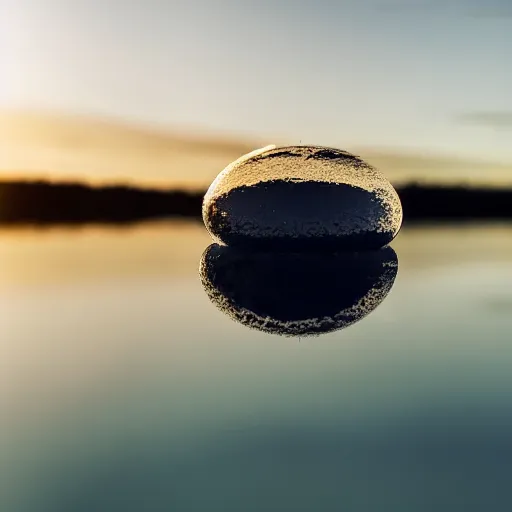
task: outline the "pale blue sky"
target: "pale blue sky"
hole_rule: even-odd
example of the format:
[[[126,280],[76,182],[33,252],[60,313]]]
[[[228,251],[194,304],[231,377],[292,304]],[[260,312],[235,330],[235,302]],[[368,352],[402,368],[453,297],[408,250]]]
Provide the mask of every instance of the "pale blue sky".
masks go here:
[[[402,1],[398,0],[301,0],[297,1],[207,0],[174,2],[167,0],[3,0],[0,21],[3,39],[0,103],[8,106],[25,107],[117,117],[139,123],[203,129],[244,136],[345,147],[364,146],[430,150],[463,156],[472,155],[492,160],[512,160],[512,131],[506,122],[493,127],[493,115],[512,112],[512,4],[507,0]],[[487,116],[466,119],[488,121],[472,124],[459,121],[460,114],[487,112]]]

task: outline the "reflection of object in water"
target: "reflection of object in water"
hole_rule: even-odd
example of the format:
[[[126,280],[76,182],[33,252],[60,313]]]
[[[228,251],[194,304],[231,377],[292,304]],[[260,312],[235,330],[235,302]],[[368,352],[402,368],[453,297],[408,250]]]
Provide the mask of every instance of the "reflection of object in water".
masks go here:
[[[389,243],[399,231],[402,220],[402,209],[399,197],[390,182],[378,171],[356,156],[336,149],[314,146],[300,146],[280,147],[270,146],[241,157],[222,171],[206,193],[203,204],[203,220],[213,238],[230,246],[268,248],[282,250],[300,250],[304,249],[339,250],[377,249]]]
[[[215,244],[207,248],[201,259],[200,272],[202,283],[211,301],[221,310],[235,320],[249,327],[271,333],[292,336],[313,335],[344,328],[360,320],[376,308],[388,294],[397,275],[398,261],[395,251],[389,246],[375,251],[339,253],[299,253],[251,252]]]

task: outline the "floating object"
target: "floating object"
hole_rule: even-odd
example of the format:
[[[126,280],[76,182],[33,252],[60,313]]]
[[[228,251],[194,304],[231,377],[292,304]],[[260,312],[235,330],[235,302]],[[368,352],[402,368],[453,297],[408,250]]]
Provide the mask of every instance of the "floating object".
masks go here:
[[[398,258],[391,246],[373,251],[329,253],[304,252],[300,253],[249,251],[213,244],[206,249],[200,262],[200,275],[203,286],[211,301],[223,312],[234,320],[252,328],[274,334],[289,336],[299,336],[316,335],[348,327],[372,312],[384,299],[391,289],[398,271]]]
[[[269,146],[243,156],[224,169],[209,187],[203,202],[203,220],[214,241],[231,246],[283,250],[327,249],[332,250],[345,249],[352,250],[381,248],[391,242],[400,229],[402,221],[402,209],[399,197],[390,182],[378,171],[358,157],[340,150],[315,146],[295,146],[283,147]]]

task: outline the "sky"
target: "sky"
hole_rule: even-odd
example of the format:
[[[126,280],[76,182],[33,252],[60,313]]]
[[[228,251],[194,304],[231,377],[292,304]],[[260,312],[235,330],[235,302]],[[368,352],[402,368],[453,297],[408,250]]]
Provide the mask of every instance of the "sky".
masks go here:
[[[512,162],[512,4],[507,0],[430,0],[339,0],[259,0],[198,0],[194,1],[136,0],[2,0],[0,8],[0,106],[109,117],[143,125],[204,130],[242,137],[336,146],[341,148],[359,146],[429,152],[505,163]]]

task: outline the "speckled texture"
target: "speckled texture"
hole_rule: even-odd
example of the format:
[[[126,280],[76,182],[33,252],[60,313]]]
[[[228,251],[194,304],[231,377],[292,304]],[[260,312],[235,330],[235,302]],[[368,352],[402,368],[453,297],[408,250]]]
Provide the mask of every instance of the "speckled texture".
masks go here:
[[[389,181],[378,171],[356,156],[339,150],[315,146],[302,146],[280,147],[270,146],[244,156],[228,166],[213,182],[204,198],[203,207],[203,220],[214,240],[231,245],[244,246],[248,245],[294,249],[313,247],[336,247],[352,249],[381,247],[390,242],[399,231],[402,220],[402,210],[399,198]]]
[[[394,237],[394,231],[384,229],[376,230],[376,224],[387,215],[386,205],[371,193],[363,189],[349,185],[320,182],[293,182],[280,180],[265,182],[248,187],[239,187],[220,197],[211,205],[207,216],[218,238],[227,245],[271,249],[277,245],[280,249],[292,250],[325,249],[375,249],[388,244]]]
[[[389,247],[374,251],[333,253],[254,252],[213,244],[203,254],[200,265],[200,274],[204,289],[212,302],[223,312],[234,320],[257,330],[287,336],[310,336],[345,328],[360,320],[374,310],[384,299],[391,289],[398,271],[398,260],[395,252]]]

